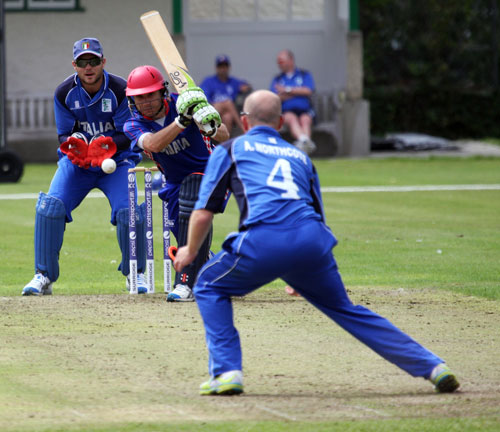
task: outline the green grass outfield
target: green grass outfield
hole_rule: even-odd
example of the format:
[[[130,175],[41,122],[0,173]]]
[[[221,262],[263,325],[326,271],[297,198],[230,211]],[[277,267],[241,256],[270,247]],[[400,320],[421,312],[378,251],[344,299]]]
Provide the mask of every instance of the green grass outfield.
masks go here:
[[[120,261],[115,229],[109,224],[110,210],[106,198],[88,198],[73,214],[74,222],[67,225],[60,259],[61,275],[50,298],[21,298],[20,291],[33,275],[33,233],[36,196],[39,191],[47,192],[56,165],[27,164],[23,178],[16,184],[0,184],[0,365],[0,430],[11,431],[369,431],[423,431],[500,430],[500,378],[498,321],[500,292],[500,189],[450,190],[458,185],[500,185],[500,158],[470,158],[438,157],[315,161],[323,188],[340,188],[322,195],[328,222],[340,242],[334,251],[345,283],[353,300],[376,310],[450,362],[461,378],[463,391],[454,395],[434,395],[428,383],[411,378],[363,347],[302,300],[283,295],[283,281],[276,281],[243,300],[235,301],[235,316],[242,335],[246,383],[245,394],[236,398],[200,398],[196,387],[206,376],[206,355],[202,326],[195,304],[167,305],[162,294],[134,297],[126,294],[124,277],[116,269]],[[225,235],[237,229],[238,213],[233,199],[225,213],[215,218],[213,250],[218,251]],[[160,204],[155,202],[156,290],[162,291]],[[449,190],[397,191],[402,186],[449,186]],[[392,187],[391,191],[369,191],[375,186]],[[350,190],[346,187],[367,187],[366,191]]]

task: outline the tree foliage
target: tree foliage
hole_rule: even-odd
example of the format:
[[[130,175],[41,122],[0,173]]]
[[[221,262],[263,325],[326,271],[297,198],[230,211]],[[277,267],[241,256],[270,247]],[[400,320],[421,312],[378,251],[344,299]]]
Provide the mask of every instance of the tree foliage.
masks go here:
[[[500,27],[499,13],[496,0],[470,0],[452,1],[430,0],[363,0],[360,9],[360,21],[364,42],[364,61],[365,95],[371,102],[372,131],[377,134],[403,130],[437,134],[453,138],[463,137],[500,136],[500,126],[497,120],[500,103],[499,71]]]
[[[366,0],[362,2],[360,19],[364,40],[365,55],[364,59],[366,86],[392,85],[406,86],[436,86],[459,89],[490,90],[498,88],[499,20],[499,14],[496,0],[463,0],[459,1],[425,0]]]

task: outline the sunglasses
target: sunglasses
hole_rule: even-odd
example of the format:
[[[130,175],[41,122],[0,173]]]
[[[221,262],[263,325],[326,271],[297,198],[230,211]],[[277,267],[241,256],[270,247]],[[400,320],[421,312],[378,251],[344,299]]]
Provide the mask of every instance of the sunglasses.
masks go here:
[[[76,66],[80,68],[85,68],[88,64],[92,67],[98,66],[102,63],[102,59],[98,57],[93,57],[95,58],[87,59],[77,59],[75,62]]]

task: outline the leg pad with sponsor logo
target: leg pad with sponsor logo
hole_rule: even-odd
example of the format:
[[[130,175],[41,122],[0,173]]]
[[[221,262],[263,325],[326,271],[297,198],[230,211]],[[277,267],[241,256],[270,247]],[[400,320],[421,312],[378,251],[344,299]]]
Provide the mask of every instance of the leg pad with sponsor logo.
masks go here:
[[[178,246],[183,246],[187,243],[187,239],[189,219],[196,203],[203,174],[197,173],[193,173],[185,178],[182,183],[179,193],[179,219]],[[202,245],[195,260],[188,266],[184,268],[182,273],[176,273],[175,282],[174,286],[181,284],[186,285],[192,288],[194,284],[197,274],[208,258],[212,239],[212,228]]]

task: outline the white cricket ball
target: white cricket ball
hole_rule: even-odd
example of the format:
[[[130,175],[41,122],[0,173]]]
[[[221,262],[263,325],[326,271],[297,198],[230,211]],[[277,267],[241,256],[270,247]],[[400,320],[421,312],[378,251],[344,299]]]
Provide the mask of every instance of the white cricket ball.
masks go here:
[[[116,169],[116,163],[113,159],[109,158],[103,161],[101,165],[102,170],[106,173],[109,174],[113,173]]]

